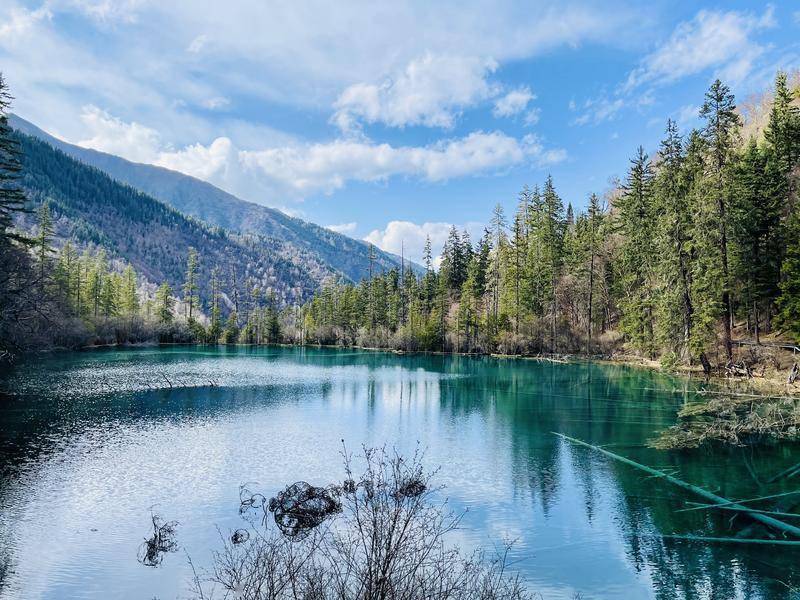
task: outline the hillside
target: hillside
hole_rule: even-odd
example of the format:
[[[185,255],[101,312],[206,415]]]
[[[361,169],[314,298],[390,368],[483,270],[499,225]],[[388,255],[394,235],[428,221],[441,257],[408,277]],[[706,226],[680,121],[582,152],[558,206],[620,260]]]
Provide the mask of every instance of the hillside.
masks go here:
[[[148,195],[116,181],[101,171],[74,159],[43,141],[17,132],[22,151],[23,185],[33,209],[48,199],[53,214],[57,239],[74,239],[80,246],[104,248],[111,258],[120,258],[130,263],[151,282],[167,282],[177,291],[183,282],[186,258],[190,245],[200,253],[200,299],[208,299],[211,268],[218,267],[225,277],[224,286],[228,296],[232,296],[234,278],[240,297],[246,298],[245,288],[248,281],[266,291],[273,291],[280,302],[289,303],[304,300],[334,271],[315,256],[275,238],[229,232],[221,228],[209,226],[183,214]],[[35,214],[22,217],[21,225],[26,228],[34,226]]]
[[[242,200],[204,181],[161,167],[131,162],[117,156],[77,146],[57,139],[16,115],[10,115],[9,122],[12,127],[26,134],[47,142],[69,156],[103,171],[118,181],[129,185],[171,206],[181,212],[216,226],[232,231],[257,234],[275,239],[314,258],[317,263],[326,265],[329,270],[339,272],[352,281],[359,281],[369,274],[369,249],[366,243],[285,214],[278,210]],[[399,264],[399,257],[376,249],[376,268],[389,269]]]

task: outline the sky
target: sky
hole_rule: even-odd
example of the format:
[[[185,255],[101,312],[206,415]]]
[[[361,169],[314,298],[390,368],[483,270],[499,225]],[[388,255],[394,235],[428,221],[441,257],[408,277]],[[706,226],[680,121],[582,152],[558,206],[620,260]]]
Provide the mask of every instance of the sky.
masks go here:
[[[478,237],[497,202],[513,213],[521,186],[541,184],[550,173],[563,200],[583,209],[590,193],[603,194],[625,171],[638,144],[653,154],[670,117],[686,132],[699,125],[697,112],[709,83],[719,76],[743,100],[769,87],[777,69],[800,69],[800,2],[786,2],[564,1],[378,2],[195,0],[1,0],[0,5],[0,68],[15,98],[13,111],[59,138],[132,160],[159,165],[206,180],[244,199],[281,210],[398,253],[402,242],[407,257],[420,261],[426,235],[438,251],[452,224]]]

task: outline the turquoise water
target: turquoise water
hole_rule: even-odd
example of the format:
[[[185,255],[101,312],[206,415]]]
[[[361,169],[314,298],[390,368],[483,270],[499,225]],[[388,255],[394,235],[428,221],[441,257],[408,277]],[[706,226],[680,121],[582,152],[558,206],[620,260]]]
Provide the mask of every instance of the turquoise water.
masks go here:
[[[419,444],[426,449],[425,464],[442,468],[437,476],[454,508],[469,510],[454,541],[466,547],[489,546],[513,538],[512,565],[544,599],[582,598],[787,598],[800,583],[800,551],[789,548],[726,546],[663,540],[661,534],[731,535],[748,524],[703,511],[675,513],[694,498],[625,465],[555,438],[553,430],[586,440],[650,465],[669,469],[679,477],[730,498],[745,498],[794,489],[789,482],[767,487],[758,483],[800,458],[800,447],[786,444],[749,449],[707,448],[699,451],[661,452],[644,447],[645,442],[674,421],[678,408],[693,398],[692,383],[647,371],[590,363],[558,364],[529,361],[308,349],[182,347],[63,354],[27,360],[0,377],[0,599],[186,598],[191,574],[187,554],[199,568],[208,566],[222,530],[240,527],[238,488],[245,481],[269,495],[299,479],[322,485],[341,479],[341,439],[350,447],[389,445],[409,454]],[[136,550],[148,532],[150,510],[178,522],[179,552],[168,555],[159,569],[137,563]]]

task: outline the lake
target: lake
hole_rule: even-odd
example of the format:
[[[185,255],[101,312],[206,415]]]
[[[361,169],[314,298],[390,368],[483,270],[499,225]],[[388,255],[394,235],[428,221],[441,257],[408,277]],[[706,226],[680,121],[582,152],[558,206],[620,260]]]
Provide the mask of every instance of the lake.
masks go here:
[[[298,479],[322,486],[342,479],[342,439],[352,452],[364,445],[394,447],[406,455],[420,445],[453,507],[468,512],[454,540],[466,548],[491,546],[513,538],[512,566],[544,600],[570,598],[788,598],[800,584],[800,550],[786,547],[719,545],[661,538],[662,534],[731,535],[748,523],[708,511],[676,512],[698,498],[589,449],[573,446],[551,434],[559,432],[594,443],[732,499],[793,490],[791,482],[759,487],[760,482],[800,459],[800,446],[783,443],[752,448],[714,447],[691,451],[657,451],[644,446],[660,430],[674,423],[678,408],[695,397],[693,382],[644,370],[584,362],[561,364],[540,361],[296,348],[214,348],[200,346],[63,353],[27,359],[0,374],[0,599],[186,598],[191,571],[186,555],[199,567],[210,565],[211,551],[220,547],[219,532],[243,526],[238,513],[240,483],[270,495]],[[159,568],[148,568],[136,562],[137,547],[148,534],[151,511],[178,522],[179,552],[167,555]]]

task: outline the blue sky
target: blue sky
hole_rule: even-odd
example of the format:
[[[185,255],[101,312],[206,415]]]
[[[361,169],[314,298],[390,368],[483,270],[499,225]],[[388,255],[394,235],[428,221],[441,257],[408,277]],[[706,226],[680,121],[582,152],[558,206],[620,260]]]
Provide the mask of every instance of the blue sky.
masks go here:
[[[16,97],[15,112],[61,138],[138,161],[157,164],[203,178],[247,200],[271,206],[398,252],[402,240],[410,256],[418,260],[426,234],[439,246],[451,223],[478,233],[497,201],[512,211],[522,185],[541,183],[550,172],[562,197],[580,209],[590,192],[605,193],[613,176],[623,176],[630,157],[639,143],[652,153],[670,116],[685,130],[697,125],[696,110],[710,81],[719,75],[742,100],[768,87],[777,69],[800,68],[800,4],[751,2],[550,2],[260,2],[201,0],[5,0],[0,7],[0,66]]]

